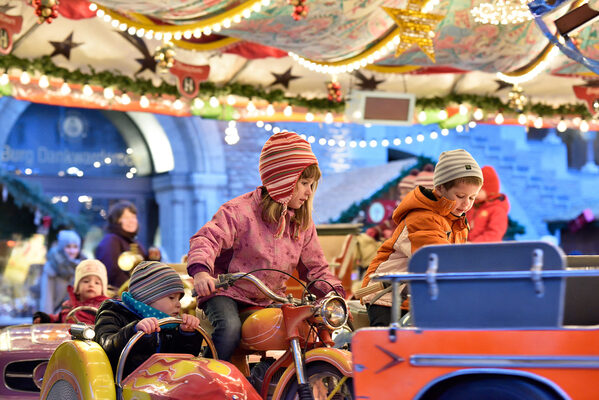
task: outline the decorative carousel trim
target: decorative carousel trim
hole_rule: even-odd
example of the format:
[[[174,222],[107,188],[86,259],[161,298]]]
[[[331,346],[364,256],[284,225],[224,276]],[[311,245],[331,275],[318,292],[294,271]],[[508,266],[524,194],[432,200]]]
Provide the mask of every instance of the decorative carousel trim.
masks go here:
[[[184,40],[174,40],[172,41],[175,46],[186,50],[199,51],[211,51],[220,49],[224,47],[230,46],[243,40],[240,39],[229,37],[226,37],[212,42],[206,43],[195,43]]]
[[[370,64],[364,68],[375,72],[384,73],[399,73],[397,74],[409,73],[417,70],[423,68],[422,66],[405,65],[395,66],[388,66],[384,65]]]
[[[96,3],[90,3],[90,10],[95,11],[97,16],[104,19],[107,22],[111,22],[124,31],[126,30],[131,34],[137,34],[137,31],[143,30],[142,36],[145,34],[165,34],[187,36],[191,37],[192,34],[197,37],[219,31],[223,28],[228,28],[234,24],[240,23],[244,19],[249,18],[253,12],[259,11],[262,7],[270,5],[270,0],[247,0],[247,1],[217,15],[206,18],[194,23],[182,25],[161,25],[150,22],[144,15],[136,13],[130,13],[136,20],[125,16],[107,7],[102,6]],[[115,19],[116,23],[112,22]]]
[[[400,28],[396,27],[376,43],[367,49],[356,55],[342,60],[327,62],[317,61],[303,57],[290,51],[288,54],[301,65],[311,70],[322,73],[331,74],[347,73],[364,67],[375,62],[393,51],[397,45],[399,41]]]

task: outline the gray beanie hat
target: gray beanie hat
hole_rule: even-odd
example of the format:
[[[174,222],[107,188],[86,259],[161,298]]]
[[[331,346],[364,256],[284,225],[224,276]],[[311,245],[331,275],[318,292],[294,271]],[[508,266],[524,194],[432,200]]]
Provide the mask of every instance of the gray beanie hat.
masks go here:
[[[483,176],[482,171],[478,164],[470,154],[465,149],[458,149],[442,152],[435,167],[433,181],[435,187],[459,178],[470,177],[479,177],[483,182]]]

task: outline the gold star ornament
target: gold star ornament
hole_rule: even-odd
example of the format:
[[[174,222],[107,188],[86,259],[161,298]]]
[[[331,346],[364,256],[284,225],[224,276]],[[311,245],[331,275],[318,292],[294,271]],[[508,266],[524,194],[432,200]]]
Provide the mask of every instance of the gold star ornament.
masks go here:
[[[400,40],[395,53],[396,58],[415,44],[418,45],[423,52],[435,63],[435,57],[433,43],[432,39],[435,35],[434,26],[442,20],[445,16],[421,12],[422,8],[427,2],[427,0],[409,0],[406,9],[399,9],[386,7],[382,7],[393,19],[397,25],[400,31]]]

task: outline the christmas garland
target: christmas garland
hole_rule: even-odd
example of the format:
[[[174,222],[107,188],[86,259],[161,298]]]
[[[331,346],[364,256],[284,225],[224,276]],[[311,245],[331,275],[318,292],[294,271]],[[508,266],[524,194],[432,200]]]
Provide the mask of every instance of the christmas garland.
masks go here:
[[[179,97],[178,87],[163,82],[158,86],[154,85],[151,80],[143,79],[135,79],[108,71],[97,72],[89,65],[90,73],[85,73],[78,69],[72,71],[55,65],[48,55],[31,60],[17,57],[10,54],[0,57],[0,68],[6,71],[10,68],[18,68],[24,71],[34,72],[61,79],[69,83],[97,85],[104,87],[114,87],[124,92],[142,95],[167,95]],[[293,97],[285,96],[284,90],[276,89],[270,90],[246,84],[232,83],[218,86],[212,82],[200,82],[200,91],[203,97],[224,96],[231,94],[252,99],[261,99],[273,103],[286,103],[293,106],[304,107],[313,111],[326,111],[343,112],[345,108],[345,101],[338,102],[323,98],[306,99],[300,95]],[[444,97],[418,98],[415,105],[421,110],[436,109],[443,109],[451,105],[468,104],[488,112],[500,112],[518,114],[519,112],[511,108],[507,101],[503,102],[499,97],[487,95],[461,94],[451,93]],[[522,112],[535,114],[542,117],[560,117],[576,115],[589,120],[592,116],[584,103],[564,104],[557,106],[530,102],[524,106]]]
[[[47,197],[43,195],[41,188],[29,184],[15,176],[4,171],[0,170],[0,188],[3,186],[12,198],[15,205],[20,208],[26,207],[32,211],[39,210],[42,215],[51,217],[52,221],[52,226],[56,228],[63,226],[71,227],[83,235],[89,228],[88,224],[80,217],[64,211],[56,205],[49,201]],[[16,229],[19,227],[12,227]]]
[[[389,181],[378,190],[371,196],[358,202],[354,202],[349,208],[342,212],[336,220],[331,221],[331,223],[347,223],[351,222],[359,215],[360,211],[365,210],[367,206],[375,200],[381,197],[391,189],[397,185],[399,181],[409,174],[411,170],[415,168],[420,170],[427,164],[431,164],[435,165],[436,161],[424,156],[418,156],[417,162],[411,166],[403,169],[399,176]]]
[[[163,82],[159,86],[155,86],[150,79],[133,79],[127,76],[107,71],[97,72],[89,65],[90,73],[85,73],[78,69],[72,71],[55,65],[50,56],[44,56],[31,60],[17,57],[9,54],[0,58],[0,68],[6,71],[10,68],[16,68],[32,73],[36,72],[50,77],[59,78],[68,83],[97,85],[104,87],[114,87],[123,92],[141,95],[167,95],[179,97],[179,92],[176,86]],[[262,99],[272,103],[284,103],[294,106],[303,107],[315,111],[329,111],[342,112],[345,107],[345,102],[338,102],[322,98],[307,99],[301,96],[289,97],[285,95],[284,91],[279,89],[267,90],[246,84],[232,83],[218,86],[212,82],[200,82],[200,92],[203,97],[234,95],[245,97],[251,99]]]
[[[506,232],[503,237],[503,240],[516,240],[515,235],[518,234],[524,234],[526,231],[525,227],[516,221],[512,219],[508,216],[508,226]]]
[[[424,110],[431,109],[444,109],[450,105],[463,104],[470,104],[487,112],[500,112],[517,114],[522,113],[530,113],[535,114],[541,117],[561,117],[575,115],[589,119],[593,117],[584,103],[564,104],[558,106],[554,106],[541,103],[531,103],[525,104],[522,110],[518,111],[509,106],[508,101],[504,102],[499,98],[495,96],[484,95],[462,94],[451,93],[444,97],[418,98],[415,105],[420,109]]]

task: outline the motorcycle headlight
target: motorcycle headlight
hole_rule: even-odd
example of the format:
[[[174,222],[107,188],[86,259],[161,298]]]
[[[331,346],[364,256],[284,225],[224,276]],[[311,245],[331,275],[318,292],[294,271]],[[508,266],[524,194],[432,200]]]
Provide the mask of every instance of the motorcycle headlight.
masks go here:
[[[337,296],[334,296],[327,299],[322,303],[320,311],[321,317],[323,321],[329,328],[334,329],[340,328],[342,326],[346,323],[348,315],[347,314],[347,307],[346,303],[342,298]]]

